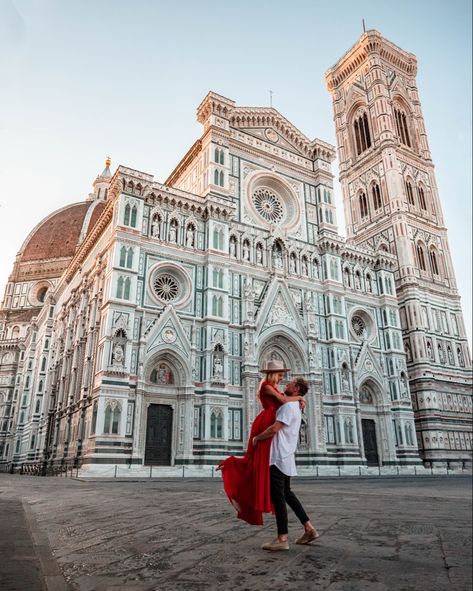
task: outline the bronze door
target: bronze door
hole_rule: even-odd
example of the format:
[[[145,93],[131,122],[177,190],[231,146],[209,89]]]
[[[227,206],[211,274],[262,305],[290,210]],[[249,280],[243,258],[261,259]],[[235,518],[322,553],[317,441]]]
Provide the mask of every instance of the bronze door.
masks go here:
[[[375,421],[371,419],[362,419],[362,425],[363,439],[365,455],[367,462],[368,466],[378,466],[379,464],[377,441],[376,434]]]
[[[152,404],[148,407],[145,452],[145,464],[150,465],[171,465],[172,434],[172,423],[173,411],[171,406],[167,405]]]

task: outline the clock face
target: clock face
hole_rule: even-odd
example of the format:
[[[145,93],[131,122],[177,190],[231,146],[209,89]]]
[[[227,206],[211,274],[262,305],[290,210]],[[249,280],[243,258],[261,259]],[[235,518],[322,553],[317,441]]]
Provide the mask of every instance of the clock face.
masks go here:
[[[275,143],[278,141],[279,137],[278,135],[273,129],[269,128],[265,130],[265,135],[268,140],[274,143]]]

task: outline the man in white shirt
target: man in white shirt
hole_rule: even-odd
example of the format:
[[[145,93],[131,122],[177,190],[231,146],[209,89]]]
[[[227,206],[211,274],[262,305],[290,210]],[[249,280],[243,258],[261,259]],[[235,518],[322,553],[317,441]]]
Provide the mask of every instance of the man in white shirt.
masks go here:
[[[275,423],[263,432],[253,438],[253,445],[257,445],[259,441],[272,437],[270,456],[270,475],[271,499],[275,510],[278,536],[271,542],[263,544],[262,548],[271,551],[288,550],[288,524],[286,503],[290,506],[304,527],[304,533],[296,540],[296,544],[308,544],[319,537],[309,518],[297,497],[292,491],[290,485],[290,477],[297,475],[295,460],[295,452],[297,447],[301,420],[301,410],[298,401],[284,403],[277,411]],[[286,396],[305,396],[308,389],[308,383],[301,378],[296,378],[288,384],[285,390]]]

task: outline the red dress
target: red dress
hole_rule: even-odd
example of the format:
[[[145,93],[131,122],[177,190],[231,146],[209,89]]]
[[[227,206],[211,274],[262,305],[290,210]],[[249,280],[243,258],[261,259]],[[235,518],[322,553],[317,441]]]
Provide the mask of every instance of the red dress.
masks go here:
[[[281,402],[274,396],[261,393],[260,398],[263,409],[256,417],[252,425],[247,450],[243,458],[229,457],[220,464],[225,492],[237,511],[237,517],[253,525],[263,525],[263,513],[272,512],[273,508],[270,497],[269,462],[270,458],[271,438],[266,439],[253,446],[252,441],[253,437],[261,433],[274,423],[277,409],[281,406]],[[270,383],[265,381],[261,386],[261,390],[267,385],[276,390]]]

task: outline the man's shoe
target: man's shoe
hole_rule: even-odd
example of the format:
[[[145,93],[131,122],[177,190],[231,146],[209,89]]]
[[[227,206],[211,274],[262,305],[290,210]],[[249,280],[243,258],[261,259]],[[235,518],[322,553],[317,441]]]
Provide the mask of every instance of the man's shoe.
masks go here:
[[[311,530],[304,532],[304,534],[296,540],[296,544],[303,545],[309,544],[310,543],[320,537],[318,533],[315,529],[311,529]]]
[[[262,549],[270,551],[282,551],[289,550],[289,546],[288,541],[280,541],[276,539],[276,540],[266,543],[261,546]]]

